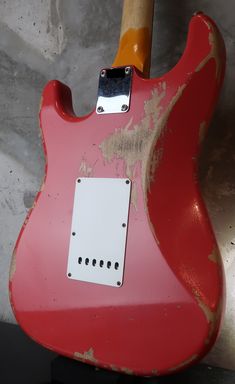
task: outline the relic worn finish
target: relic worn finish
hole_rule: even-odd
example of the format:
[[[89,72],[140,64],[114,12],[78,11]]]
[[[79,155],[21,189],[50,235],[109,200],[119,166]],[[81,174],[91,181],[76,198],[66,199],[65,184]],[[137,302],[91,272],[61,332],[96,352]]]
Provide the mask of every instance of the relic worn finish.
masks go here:
[[[11,301],[17,321],[34,340],[61,354],[103,367],[140,375],[166,374],[183,368],[203,357],[213,344],[217,335],[222,314],[223,278],[222,264],[209,260],[217,247],[204,205],[199,194],[197,175],[197,158],[199,153],[202,122],[207,127],[213,110],[223,78],[225,58],[224,46],[217,28],[209,18],[201,14],[192,18],[186,49],[179,63],[162,78],[147,80],[134,71],[130,111],[124,114],[112,115],[97,115],[95,111],[82,118],[75,117],[72,108],[70,90],[58,81],[51,81],[44,90],[40,115],[45,154],[47,158],[44,187],[38,194],[34,208],[28,216],[17,241],[10,283]],[[93,177],[130,177],[133,184],[133,196],[130,211],[123,286],[119,289],[71,280],[66,277],[66,272],[71,225],[74,188],[74,181],[85,173]],[[218,47],[216,56],[211,54],[213,47],[212,42]]]

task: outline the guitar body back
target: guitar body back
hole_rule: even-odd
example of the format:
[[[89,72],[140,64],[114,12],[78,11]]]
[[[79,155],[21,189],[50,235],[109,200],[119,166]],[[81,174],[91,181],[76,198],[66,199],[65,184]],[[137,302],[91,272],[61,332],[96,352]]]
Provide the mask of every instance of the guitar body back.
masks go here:
[[[25,222],[15,248],[10,277],[10,297],[17,321],[34,340],[61,354],[102,367],[139,375],[165,374],[178,370],[203,357],[213,344],[218,333],[223,307],[223,272],[219,252],[199,190],[197,171],[197,161],[201,143],[213,111],[223,79],[225,58],[223,42],[214,23],[204,15],[198,14],[192,18],[186,49],[179,63],[168,73],[157,79],[144,79],[134,69],[132,82],[131,105],[128,113],[99,115],[95,111],[83,118],[75,117],[72,110],[70,90],[57,81],[50,82],[44,90],[40,115],[40,120],[47,162],[45,180],[34,205]],[[75,185],[77,177],[114,178],[130,178],[132,184],[123,286],[115,287],[78,281],[67,278],[67,268]]]

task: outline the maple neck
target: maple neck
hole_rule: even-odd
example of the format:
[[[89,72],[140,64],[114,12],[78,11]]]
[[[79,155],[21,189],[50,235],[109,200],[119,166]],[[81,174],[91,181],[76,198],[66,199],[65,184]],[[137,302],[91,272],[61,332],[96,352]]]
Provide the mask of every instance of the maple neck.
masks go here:
[[[149,77],[151,57],[152,29],[154,5],[154,0],[124,0],[122,18],[120,38],[118,51],[114,61],[113,66],[117,66],[134,65],[138,70],[142,72],[145,77]]]

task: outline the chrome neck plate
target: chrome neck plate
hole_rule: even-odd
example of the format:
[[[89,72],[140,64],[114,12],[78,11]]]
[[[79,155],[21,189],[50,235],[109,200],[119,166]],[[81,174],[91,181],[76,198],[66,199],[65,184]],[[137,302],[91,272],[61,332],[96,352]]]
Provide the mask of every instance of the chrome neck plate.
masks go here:
[[[107,68],[101,70],[99,78],[98,97],[96,107],[96,114],[102,114],[125,113],[129,111],[130,105],[131,92],[132,78],[132,67],[126,66],[127,67]]]

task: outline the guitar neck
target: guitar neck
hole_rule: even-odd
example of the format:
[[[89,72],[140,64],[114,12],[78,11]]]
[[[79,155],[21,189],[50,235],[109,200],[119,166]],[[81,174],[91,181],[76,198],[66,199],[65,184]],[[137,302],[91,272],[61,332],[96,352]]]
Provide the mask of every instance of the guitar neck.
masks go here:
[[[145,77],[149,77],[151,54],[152,31],[154,4],[154,0],[124,0],[122,18],[120,38],[118,51],[114,61],[113,66],[117,66],[134,65]]]

